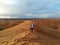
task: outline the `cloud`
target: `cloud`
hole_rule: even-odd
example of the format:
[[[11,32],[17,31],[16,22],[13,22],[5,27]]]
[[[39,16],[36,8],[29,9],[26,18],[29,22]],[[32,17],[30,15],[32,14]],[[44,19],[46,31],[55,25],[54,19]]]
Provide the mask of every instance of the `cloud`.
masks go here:
[[[3,16],[3,17],[6,16],[13,16],[18,18],[21,17],[19,18],[23,17],[26,18],[24,17],[29,18],[27,17],[31,18],[36,17],[37,18],[41,17],[39,18],[43,18],[54,17],[58,17],[56,18],[60,17],[60,12],[59,14],[60,10],[60,0],[0,0],[0,16]],[[3,14],[4,14],[5,15],[3,15]]]
[[[0,0],[0,3],[7,4],[15,4],[16,2],[16,0]]]
[[[7,16],[0,16],[0,18],[15,18],[17,17]]]
[[[54,14],[40,14],[41,16],[39,17],[44,18],[53,18],[49,16],[56,15]]]
[[[19,1],[19,0],[3,0],[2,1],[0,0],[0,8],[1,10],[0,10],[0,14],[22,14],[25,13],[26,9],[25,3],[22,2],[22,1]],[[22,3],[21,2],[22,2]]]
[[[39,15],[35,14],[36,15],[32,14],[26,14],[26,15],[29,19],[30,17],[35,18],[59,18],[60,16],[60,15],[53,14],[49,14],[46,13],[42,14],[37,14]]]

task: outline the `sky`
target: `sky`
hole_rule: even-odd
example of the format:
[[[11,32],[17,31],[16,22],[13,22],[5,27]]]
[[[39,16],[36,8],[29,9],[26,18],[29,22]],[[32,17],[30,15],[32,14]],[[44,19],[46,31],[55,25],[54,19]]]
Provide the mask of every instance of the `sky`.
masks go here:
[[[0,18],[60,18],[60,0],[0,0]]]

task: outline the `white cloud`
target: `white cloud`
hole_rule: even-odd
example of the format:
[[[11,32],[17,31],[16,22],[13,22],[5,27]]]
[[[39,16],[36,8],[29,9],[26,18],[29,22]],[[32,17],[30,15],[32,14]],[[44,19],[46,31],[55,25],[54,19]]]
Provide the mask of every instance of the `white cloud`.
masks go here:
[[[16,2],[16,0],[0,0],[0,3],[7,4],[15,4]]]
[[[41,18],[50,18],[57,15],[55,14],[49,14],[46,13],[42,14],[26,14],[26,16],[30,17]]]
[[[47,14],[40,14],[40,17],[43,18],[47,18],[56,14],[49,14],[45,13]]]
[[[9,9],[8,8],[4,6],[0,6],[0,14],[8,14],[9,13]]]
[[[48,15],[47,14],[43,14],[39,17],[43,18],[47,18]]]
[[[26,14],[26,16],[33,16],[33,14]]]
[[[10,17],[15,15],[14,14],[18,17],[22,15],[26,17],[27,16],[28,17],[32,17],[30,18],[35,17],[39,17],[46,18],[50,16],[51,17],[55,15],[51,13],[53,13],[57,11],[58,13],[54,13],[57,15],[58,14],[60,14],[60,12],[58,12],[59,9],[60,11],[60,6],[59,5],[60,1],[58,0],[0,0],[0,14],[4,14],[8,14],[8,18],[12,18]],[[3,17],[7,18],[7,16],[3,15],[5,16],[2,16],[0,15],[1,17],[0,18],[4,18]],[[48,13],[49,13],[49,14],[48,15]],[[11,14],[13,15],[10,15]]]
[[[25,3],[19,0],[0,0],[0,14],[18,14],[16,15],[20,14],[24,14],[26,11],[26,7]]]
[[[17,17],[7,16],[0,16],[0,18],[15,18]]]

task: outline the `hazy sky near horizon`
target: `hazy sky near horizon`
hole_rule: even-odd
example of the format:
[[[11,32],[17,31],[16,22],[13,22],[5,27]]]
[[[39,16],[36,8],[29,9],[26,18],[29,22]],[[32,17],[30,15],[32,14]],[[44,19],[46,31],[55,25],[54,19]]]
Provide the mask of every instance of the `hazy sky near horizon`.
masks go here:
[[[0,18],[35,18],[33,17],[38,18],[60,18],[60,0],[0,0]]]

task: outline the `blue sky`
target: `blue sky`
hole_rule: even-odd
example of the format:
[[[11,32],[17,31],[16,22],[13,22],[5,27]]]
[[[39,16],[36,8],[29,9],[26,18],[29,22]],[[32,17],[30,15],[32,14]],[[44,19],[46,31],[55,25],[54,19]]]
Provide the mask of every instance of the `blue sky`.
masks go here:
[[[60,18],[60,0],[0,0],[0,18]]]

